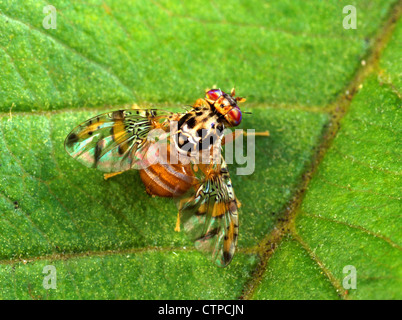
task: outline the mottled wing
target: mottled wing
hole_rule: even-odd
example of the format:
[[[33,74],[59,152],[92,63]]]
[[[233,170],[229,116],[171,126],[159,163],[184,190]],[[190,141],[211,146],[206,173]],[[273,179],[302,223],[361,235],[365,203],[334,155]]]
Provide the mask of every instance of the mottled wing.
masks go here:
[[[75,128],[67,137],[65,141],[65,149],[70,155],[81,163],[88,167],[95,168],[108,173],[125,171],[131,169],[140,169],[145,155],[150,144],[147,141],[147,137],[150,131],[155,128],[155,121],[164,122],[172,113],[167,111],[150,109],[144,110],[120,110],[108,113],[102,114],[88,120]]]
[[[206,174],[199,169],[197,175],[201,174],[198,184],[193,187],[190,192],[178,200],[178,204],[182,226],[187,234],[195,241],[195,247],[199,250],[210,255],[212,261],[221,267],[227,266],[231,261],[236,249],[238,234],[238,206],[227,168],[223,158],[221,165],[214,165],[213,170]]]

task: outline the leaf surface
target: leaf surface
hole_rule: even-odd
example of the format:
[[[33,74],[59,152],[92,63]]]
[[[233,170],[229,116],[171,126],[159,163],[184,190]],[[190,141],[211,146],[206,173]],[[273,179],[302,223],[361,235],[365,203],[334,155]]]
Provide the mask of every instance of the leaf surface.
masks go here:
[[[373,49],[375,35],[397,10],[396,1],[369,0],[352,2],[358,9],[358,28],[354,30],[342,28],[344,2],[337,1],[245,1],[181,2],[162,0],[128,2],[120,0],[98,1],[52,1],[57,10],[57,29],[45,29],[43,25],[45,1],[0,1],[0,299],[237,299],[253,286],[247,298],[272,299],[401,298],[400,164],[400,65],[401,21],[397,25],[374,70],[364,81],[362,89],[354,96],[338,131],[307,187],[307,191],[296,213],[287,221],[286,213],[300,197],[300,190],[338,111],[335,103],[363,66],[362,61]],[[133,102],[143,107],[153,106],[176,111],[203,95],[204,89],[215,85],[227,91],[235,85],[237,94],[248,97],[243,109],[252,113],[243,115],[242,129],[270,130],[270,137],[256,137],[255,169],[253,175],[237,175],[238,162],[228,166],[236,194],[241,202],[239,246],[232,263],[223,270],[211,264],[182,233],[174,232],[177,210],[172,200],[148,197],[137,172],[131,171],[105,181],[101,172],[84,167],[67,155],[62,144],[66,136],[78,123],[103,112],[129,107]],[[346,292],[342,286],[344,265],[355,265],[358,276],[357,289]],[[57,289],[45,290],[43,268],[53,264],[57,271]],[[272,255],[267,257],[271,236],[278,232],[282,235]]]

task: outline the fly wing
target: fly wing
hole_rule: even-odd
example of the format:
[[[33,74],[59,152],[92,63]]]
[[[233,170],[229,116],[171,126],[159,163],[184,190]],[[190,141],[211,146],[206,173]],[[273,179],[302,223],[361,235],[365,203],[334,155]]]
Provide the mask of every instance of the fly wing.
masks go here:
[[[120,110],[99,115],[86,121],[75,128],[67,137],[65,141],[65,149],[71,156],[87,167],[96,168],[104,172],[111,173],[125,171],[131,169],[140,169],[143,165],[144,158],[150,146],[147,142],[147,138],[150,131],[155,128],[155,121],[163,122],[174,113],[168,111],[149,109]]]
[[[238,206],[226,165],[223,159],[221,165],[214,165],[207,173],[202,170],[198,170],[198,183],[193,186],[187,194],[178,200],[178,204],[182,226],[185,231],[195,243],[195,247],[199,250],[209,255],[213,262],[222,267],[227,266],[231,261],[236,249],[238,234]]]

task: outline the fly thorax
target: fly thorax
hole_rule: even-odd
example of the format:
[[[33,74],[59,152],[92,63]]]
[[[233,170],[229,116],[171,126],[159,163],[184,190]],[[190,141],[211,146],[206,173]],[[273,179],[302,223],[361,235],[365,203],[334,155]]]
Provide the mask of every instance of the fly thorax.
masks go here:
[[[224,125],[219,121],[219,117],[214,113],[210,111],[198,111],[194,110],[184,115],[178,122],[178,126],[176,134],[174,134],[174,142],[177,149],[181,154],[194,157],[198,157],[201,152],[209,154],[212,148],[216,147],[220,147],[221,140],[223,136]]]

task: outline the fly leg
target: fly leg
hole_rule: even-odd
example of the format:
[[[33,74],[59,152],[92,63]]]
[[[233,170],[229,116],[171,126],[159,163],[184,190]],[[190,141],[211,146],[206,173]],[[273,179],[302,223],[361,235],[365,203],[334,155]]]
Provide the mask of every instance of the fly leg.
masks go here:
[[[110,173],[105,173],[104,175],[104,179],[106,180],[120,174],[124,172],[125,171],[120,171],[122,172]]]
[[[232,131],[234,132],[225,135],[222,139],[222,145],[226,145],[224,144],[233,141],[239,137],[243,135],[244,136],[250,135],[259,136],[266,136],[266,137],[270,136],[270,135],[269,131],[260,132],[248,133],[246,131],[242,130],[241,131],[237,130],[238,131]]]
[[[180,232],[180,213],[183,206],[183,204],[184,204],[188,201],[187,197],[186,199],[181,199],[179,203],[179,210],[177,216],[176,225],[174,231],[179,232]]]
[[[239,201],[237,197],[235,197],[237,206],[239,209],[242,205],[240,201]]]
[[[180,210],[177,215],[177,219],[176,224],[174,231],[179,232],[180,232]]]

